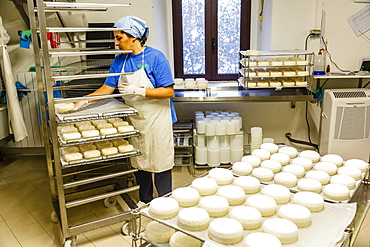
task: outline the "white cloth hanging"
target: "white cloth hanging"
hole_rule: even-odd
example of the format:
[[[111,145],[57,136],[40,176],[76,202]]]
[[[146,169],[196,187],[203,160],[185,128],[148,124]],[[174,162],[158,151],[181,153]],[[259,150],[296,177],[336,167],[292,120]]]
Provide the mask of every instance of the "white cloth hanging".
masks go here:
[[[6,43],[7,43],[4,38],[4,31],[2,25],[2,21],[0,18],[0,46],[2,46],[3,60],[2,64],[2,68],[4,79],[4,83],[6,91],[9,126],[9,130],[10,134],[14,134],[14,140],[17,142],[22,140],[28,136],[26,127],[22,112],[21,110],[17,93],[16,84],[15,86],[16,81],[14,77],[12,72],[12,68],[7,48]]]

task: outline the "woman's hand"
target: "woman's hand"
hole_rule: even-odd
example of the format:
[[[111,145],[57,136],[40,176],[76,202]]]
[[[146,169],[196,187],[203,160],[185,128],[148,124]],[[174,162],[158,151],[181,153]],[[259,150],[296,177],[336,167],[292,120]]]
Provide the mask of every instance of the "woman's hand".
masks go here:
[[[120,93],[123,94],[129,94],[140,95],[144,97],[145,97],[146,93],[146,88],[138,87],[125,83],[124,83],[118,87]]]
[[[73,111],[79,110],[79,109],[85,105],[87,105],[89,103],[86,99],[85,101],[74,102],[74,106]]]

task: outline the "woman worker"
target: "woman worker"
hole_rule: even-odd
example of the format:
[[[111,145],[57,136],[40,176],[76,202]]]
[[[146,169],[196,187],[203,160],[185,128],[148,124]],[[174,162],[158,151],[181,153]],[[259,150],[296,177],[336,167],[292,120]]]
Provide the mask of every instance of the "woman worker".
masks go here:
[[[154,182],[159,196],[162,196],[172,191],[172,168],[174,165],[174,153],[172,124],[177,120],[173,103],[170,99],[174,94],[172,73],[168,62],[163,53],[158,50],[151,47],[145,46],[149,31],[145,21],[135,16],[126,16],[117,21],[114,27],[123,29],[127,28],[130,30],[120,31],[114,31],[115,40],[115,44],[121,50],[132,50],[131,54],[120,54],[116,56],[109,70],[110,73],[122,73],[134,72],[126,75],[107,77],[103,85],[88,96],[99,95],[112,94],[117,86],[121,94],[130,94],[123,97],[126,104],[138,110],[139,115],[127,118],[135,128],[141,133],[141,137],[133,137],[130,139],[132,145],[142,152],[142,155],[131,158],[132,166],[140,170],[135,173],[137,182],[140,187],[139,191],[140,201],[146,203],[150,202],[153,198],[153,190],[152,173],[154,173]],[[75,111],[88,102],[87,101],[84,101],[75,103]]]

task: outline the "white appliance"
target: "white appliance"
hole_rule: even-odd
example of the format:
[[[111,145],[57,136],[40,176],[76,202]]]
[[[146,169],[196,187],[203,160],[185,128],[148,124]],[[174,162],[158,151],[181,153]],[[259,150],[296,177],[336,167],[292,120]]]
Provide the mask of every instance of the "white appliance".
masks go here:
[[[321,122],[320,137],[320,155],[331,154],[336,154],[342,156],[344,160],[355,158],[369,162],[370,146],[370,89],[362,88],[356,88],[352,89],[328,89],[324,91],[323,105]]]

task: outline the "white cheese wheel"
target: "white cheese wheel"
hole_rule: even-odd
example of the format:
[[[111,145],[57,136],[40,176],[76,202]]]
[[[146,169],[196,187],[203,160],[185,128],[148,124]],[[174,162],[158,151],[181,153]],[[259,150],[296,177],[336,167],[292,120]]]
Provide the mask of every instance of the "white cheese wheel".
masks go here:
[[[328,173],[324,171],[308,171],[305,177],[308,178],[315,179],[319,181],[322,185],[325,185],[329,183],[330,181],[330,177]]]
[[[301,228],[306,227],[310,225],[312,221],[311,217],[312,218],[310,210],[305,207],[301,205],[295,204],[286,204],[288,205],[283,205],[279,208],[278,212],[278,216],[281,218],[286,219],[291,221],[297,225],[297,227]]]
[[[100,123],[96,125],[96,128],[100,130],[100,129],[113,128],[113,125],[110,123],[106,122],[104,123]]]
[[[211,217],[220,217],[225,216],[228,212],[229,207],[229,203],[227,199],[223,197],[215,195],[211,196],[202,197],[201,199],[200,199],[198,207],[205,209]]]
[[[104,128],[100,129],[100,134],[103,136],[115,134],[117,133],[117,129],[112,127],[113,128]]]
[[[264,195],[270,196],[272,198],[279,204],[284,204],[289,202],[290,200],[290,194],[291,196],[290,190],[286,187],[282,185],[274,184],[270,184],[262,188],[261,193]]]
[[[296,204],[304,206],[310,210],[312,212],[318,212],[323,210],[324,208],[324,201],[323,197],[319,194],[312,192],[299,192],[293,195],[293,197],[292,202]]]
[[[197,190],[201,196],[205,196],[215,194],[218,188],[217,182],[214,179],[206,177],[201,177],[203,178],[197,178],[192,181],[191,186]]]
[[[70,111],[74,109],[74,107],[75,107],[73,102],[71,103],[59,103],[54,105],[55,109],[56,112],[58,113],[62,113]]]
[[[250,176],[239,176],[241,177],[237,177],[234,181],[233,184],[242,188],[246,194],[252,194],[256,193],[260,190],[260,186],[261,186],[260,182],[257,178]]]
[[[279,149],[277,145],[273,143],[263,143],[262,145],[261,143],[260,149],[264,149],[270,152],[270,154],[276,153],[278,150]]]
[[[191,207],[196,205],[197,204],[198,204],[200,197],[199,193],[196,189],[189,187],[184,187],[182,188],[178,188],[174,190],[173,191],[171,197],[177,201],[181,207]]]
[[[362,174],[360,169],[355,167],[349,166],[343,166],[338,169],[338,175],[348,175],[352,177],[357,181],[362,179]]]
[[[99,130],[95,130],[95,129],[93,130],[85,130],[81,132],[81,136],[85,138],[91,137],[95,137],[99,136],[100,133]]]
[[[315,179],[306,178],[302,178],[304,179],[300,179],[297,184],[297,189],[300,191],[307,191],[316,193],[320,193],[322,190],[322,183]]]
[[[255,194],[257,195],[252,195],[249,197],[248,197],[246,201],[246,205],[257,209],[261,214],[264,217],[271,216],[276,213],[277,206],[276,202],[272,197],[265,195]]]
[[[276,174],[275,175],[274,180],[275,184],[279,184],[285,186],[289,188],[296,186],[297,184],[298,179],[297,178],[294,174],[286,172],[281,172]]]
[[[286,147],[282,147],[277,151],[280,153],[286,154],[292,159],[296,158],[298,155],[298,150],[296,148],[292,147],[284,146]]]
[[[233,181],[233,175],[232,171],[229,170],[224,168],[214,168],[209,171],[208,176],[216,181],[218,185],[224,185],[231,184]]]
[[[358,159],[351,159],[347,160],[344,164],[344,166],[355,167],[361,170],[362,173],[366,172],[369,168],[369,164],[366,162],[362,160]]]
[[[268,151],[264,149],[256,149],[252,151],[252,156],[256,156],[260,158],[261,161],[268,160],[270,157],[271,156],[269,151]]]
[[[169,243],[171,247],[200,247],[202,243],[201,242],[201,241],[190,236],[179,231],[176,231],[171,237]]]
[[[311,159],[303,157],[296,157],[298,158],[294,158],[291,162],[291,164],[299,165],[303,167],[307,171],[312,169],[313,165],[313,163]]]
[[[262,216],[260,212],[256,209],[252,207],[244,206],[237,206],[233,208],[232,208],[229,215],[229,217],[238,221],[242,224],[244,230],[251,230],[256,229],[260,227],[262,223]]]
[[[246,162],[250,164],[255,168],[259,166],[260,166],[261,162],[261,160],[258,156],[246,155],[248,156],[243,156],[241,159],[242,162]]]
[[[121,153],[129,152],[134,150],[134,147],[132,145],[128,144],[126,144],[118,146],[118,151]]]
[[[222,186],[218,189],[217,194],[218,195],[223,197],[227,199],[229,203],[230,206],[240,205],[240,204],[244,203],[245,199],[245,193],[243,189],[235,185],[225,185],[227,186]]]
[[[330,176],[332,176],[336,174],[338,169],[336,164],[335,164],[331,162],[322,161],[317,163],[314,166],[314,170],[327,172]]]
[[[261,164],[261,168],[266,168],[270,169],[273,173],[277,173],[281,171],[282,167],[281,163],[275,160],[263,160]]]
[[[118,149],[115,147],[106,147],[108,148],[103,148],[101,151],[102,155],[106,156],[111,155],[117,154],[118,153]]]
[[[253,176],[259,180],[259,181],[264,182],[268,182],[273,180],[274,176],[274,175],[273,171],[267,168],[259,167],[254,169],[253,168],[252,175]]]
[[[89,159],[95,158],[99,158],[101,156],[101,152],[98,150],[87,150],[89,151],[85,151],[83,154],[84,158]]]
[[[246,162],[235,162],[232,166],[232,172],[237,175],[244,176],[251,174],[252,170],[253,170],[253,166],[250,164]]]
[[[276,153],[271,155],[270,160],[275,160],[280,162],[282,166],[288,165],[290,163],[290,159],[289,155],[282,153]]]
[[[178,202],[174,199],[169,197],[157,197],[159,198],[154,198],[150,203],[149,207],[148,212],[152,217],[160,219],[169,219],[174,217],[178,214],[179,206]]]
[[[177,216],[177,225],[181,228],[185,230],[192,231],[200,231],[205,229],[208,227],[210,219],[208,212],[201,208],[192,207],[188,208],[185,208],[180,211]]]
[[[69,133],[65,133],[62,135],[62,139],[66,141],[75,140],[81,138],[81,133],[77,132],[71,132]]]
[[[288,165],[284,166],[283,171],[284,172],[286,172],[294,174],[297,178],[301,178],[304,177],[305,173],[305,171],[304,167],[298,165],[290,164],[292,165]]]
[[[344,201],[349,199],[350,193],[349,189],[345,185],[339,184],[329,184],[324,187],[323,192],[324,196],[329,199],[337,201]]]
[[[345,185],[348,189],[352,190],[356,188],[356,180],[352,177],[348,175],[335,175],[330,178],[330,183],[333,184],[340,184]]]
[[[210,224],[208,229],[209,237],[216,242],[222,244],[235,244],[239,242],[243,239],[243,227],[241,223],[234,219],[226,218],[218,218],[213,220]]]
[[[64,158],[66,162],[74,161],[83,159],[83,155],[81,153],[77,152],[73,153],[68,153],[64,155]]]
[[[282,244],[291,244],[297,241],[298,239],[298,229],[296,225],[292,221],[285,219],[275,218],[271,218],[273,219],[268,219],[262,224],[262,228],[264,232],[271,234],[275,236],[280,240]]]
[[[170,241],[171,236],[175,233],[174,229],[167,226],[156,221],[151,221],[146,225],[145,230],[145,237],[149,240],[156,243],[166,243]]]
[[[244,246],[247,247],[282,247],[281,242],[278,238],[271,234],[259,232],[255,232],[255,233],[248,234],[246,238],[244,240]]]
[[[131,125],[127,125],[129,126],[120,126],[118,127],[118,131],[119,133],[130,132],[135,130],[133,126]]]
[[[311,150],[304,150],[306,151],[302,151],[299,155],[299,157],[303,157],[311,159],[313,163],[314,162],[315,163],[320,161],[320,154],[318,152]]]

